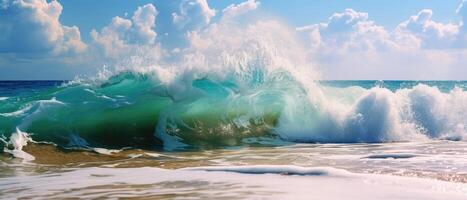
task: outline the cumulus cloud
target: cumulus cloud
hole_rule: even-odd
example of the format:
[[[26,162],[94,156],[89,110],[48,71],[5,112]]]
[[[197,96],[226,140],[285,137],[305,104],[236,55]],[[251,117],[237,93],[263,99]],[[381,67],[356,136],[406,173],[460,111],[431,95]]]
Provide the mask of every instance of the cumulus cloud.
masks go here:
[[[260,4],[261,3],[255,0],[248,0],[239,4],[232,4],[227,7],[228,8],[223,9],[223,18],[229,18],[247,13],[248,12],[257,9]]]
[[[68,52],[81,52],[87,47],[81,40],[79,28],[75,26],[70,27],[61,24],[59,20],[63,8],[58,1],[47,2],[46,0],[21,0],[7,1],[3,0],[0,9],[0,52],[15,53],[50,52],[57,54]]]
[[[459,25],[450,23],[445,24],[436,22],[432,20],[433,11],[429,9],[424,9],[416,15],[412,16],[407,20],[398,25],[396,30],[396,34],[411,34],[415,37],[420,39],[423,48],[448,48],[453,46],[459,32]]]
[[[303,36],[308,42],[309,51],[314,61],[321,65],[325,78],[342,79],[352,78],[361,79],[397,79],[404,78],[409,79],[413,78],[422,79],[447,79],[452,78],[465,79],[465,75],[458,75],[466,70],[464,64],[467,60],[466,40],[463,22],[455,23],[440,23],[433,20],[433,10],[424,9],[399,24],[394,30],[390,31],[370,20],[368,13],[358,12],[352,9],[347,9],[343,12],[333,14],[326,22],[297,28],[298,33]],[[465,16],[465,0],[457,10],[458,15]]]
[[[132,18],[134,26],[134,31],[136,35],[135,39],[139,42],[144,43],[154,44],[157,34],[154,30],[156,18],[158,12],[155,7],[151,4],[148,4],[138,8],[135,12]]]
[[[446,49],[455,48],[462,44],[465,32],[461,30],[463,26],[463,22],[457,23],[441,23],[437,22],[432,19],[433,11],[428,9],[421,10],[418,14],[412,16],[398,25],[394,31],[388,31],[383,27],[378,25],[373,21],[369,19],[368,13],[354,11],[353,9],[347,9],[343,12],[333,14],[326,23],[315,24],[303,27],[297,28],[298,31],[307,34],[308,40],[314,48],[329,49],[334,50],[346,51],[350,49],[353,51],[384,50],[411,50],[420,48],[427,49]],[[462,3],[457,11],[462,17],[464,14]]]
[[[189,47],[192,43],[191,39],[209,30],[217,24],[221,24],[232,23],[229,25],[234,26],[234,22],[239,22],[239,18],[235,18],[256,9],[260,3],[254,0],[249,0],[236,4],[231,4],[220,12],[220,16],[215,18],[217,11],[209,7],[209,6],[206,0],[185,0],[181,1],[177,11],[171,13],[173,27],[166,27],[165,31],[171,32],[163,36],[161,42],[165,47],[174,48],[170,51],[173,53],[174,59],[178,59],[177,55],[180,55],[181,50]],[[246,22],[240,24],[250,24],[247,20]],[[248,20],[252,22],[252,19]],[[238,25],[241,23],[235,24]]]
[[[349,50],[355,51],[384,50],[389,48],[393,48],[397,45],[391,40],[390,34],[381,26],[376,25],[373,21],[369,20],[368,13],[358,12],[351,9],[347,9],[341,13],[336,13],[331,16],[326,23],[315,24],[303,27],[297,28],[298,31],[307,35],[311,46],[315,49],[321,51],[329,51],[334,52],[339,51],[344,53]]]
[[[131,48],[139,46],[150,46],[156,44],[156,38],[157,34],[154,29],[155,27],[155,23],[158,12],[155,6],[151,4],[146,4],[146,5],[138,7],[131,18],[131,19],[124,18],[117,16],[113,18],[110,24],[102,28],[100,32],[94,30],[91,32],[91,36],[97,47],[103,50],[105,56],[112,57],[117,57],[128,52]]]
[[[211,18],[215,16],[216,12],[215,10],[210,8],[206,0],[183,0],[180,5],[180,11],[172,13],[173,23],[181,29],[193,29],[197,28],[202,27],[210,23]]]

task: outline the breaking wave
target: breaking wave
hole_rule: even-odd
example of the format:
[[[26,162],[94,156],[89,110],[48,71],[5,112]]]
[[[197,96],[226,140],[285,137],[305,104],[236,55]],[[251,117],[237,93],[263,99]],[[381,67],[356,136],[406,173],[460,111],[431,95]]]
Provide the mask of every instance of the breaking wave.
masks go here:
[[[170,150],[242,145],[270,139],[297,142],[337,143],[410,141],[436,139],[463,140],[467,134],[467,93],[463,88],[455,87],[447,91],[442,91],[436,87],[420,84],[407,88],[392,90],[378,86],[367,89],[359,86],[337,87],[318,84],[312,90],[296,81],[286,72],[277,73],[267,79],[263,74],[258,74],[259,80],[246,86],[232,80],[218,81],[207,78],[197,79],[186,85],[169,86],[156,79],[157,75],[149,73],[123,72],[102,82],[86,82],[70,83],[30,96],[9,98],[1,107],[0,120],[1,133],[11,136],[3,138],[6,152],[21,152],[21,147],[27,143],[29,136],[36,141],[51,142],[68,148],[117,148],[128,147]]]
[[[431,84],[427,83],[393,86],[375,85],[369,88],[358,82],[344,87],[330,85],[317,81],[317,74],[306,58],[299,52],[304,52],[286,29],[277,24],[269,22],[259,22],[254,26],[239,29],[232,26],[215,26],[202,35],[196,35],[194,47],[178,51],[175,61],[164,63],[145,63],[143,57],[136,56],[120,65],[139,66],[116,70],[113,74],[105,70],[95,79],[74,81],[33,92],[10,95],[0,101],[0,134],[4,135],[2,140],[5,151],[20,150],[24,142],[17,143],[17,138],[27,137],[39,142],[51,142],[67,148],[106,148],[113,149],[127,147],[170,150],[232,146],[255,143],[282,144],[281,141],[330,143],[357,142],[384,142],[438,139],[463,140],[467,138],[467,95],[465,84],[442,89],[446,83]],[[219,36],[220,28],[224,34]]]

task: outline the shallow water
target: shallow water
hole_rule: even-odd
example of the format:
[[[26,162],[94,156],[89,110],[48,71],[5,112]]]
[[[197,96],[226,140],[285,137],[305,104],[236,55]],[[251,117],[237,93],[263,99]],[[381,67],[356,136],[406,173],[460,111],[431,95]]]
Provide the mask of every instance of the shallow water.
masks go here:
[[[182,152],[157,152],[134,149],[111,153],[107,155],[91,151],[63,150],[51,145],[37,144],[29,145],[24,149],[37,158],[33,161],[26,161],[12,157],[7,154],[1,156],[0,175],[1,198],[71,198],[75,197],[86,198],[148,197],[165,199],[184,198],[204,199],[209,198],[237,199],[266,198],[291,198],[306,199],[312,196],[333,199],[347,198],[372,199],[376,197],[383,199],[419,198],[428,199],[467,199],[467,142],[457,141],[432,141],[428,142],[386,143],[380,144],[296,144],[277,147],[239,147],[228,149]],[[335,190],[343,190],[334,194]]]

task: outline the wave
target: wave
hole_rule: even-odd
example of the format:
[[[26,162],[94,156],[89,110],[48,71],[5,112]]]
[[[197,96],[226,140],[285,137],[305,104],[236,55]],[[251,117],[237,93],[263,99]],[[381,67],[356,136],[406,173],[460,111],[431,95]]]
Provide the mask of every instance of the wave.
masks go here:
[[[465,86],[445,88],[445,83],[431,84],[412,84],[387,87],[382,83],[368,89],[357,83],[343,87],[322,84],[317,80],[318,74],[311,65],[304,50],[294,38],[294,34],[277,22],[256,22],[255,26],[240,27],[227,25],[220,25],[208,30],[201,35],[194,35],[196,42],[191,47],[170,53],[170,59],[156,62],[148,58],[155,52],[140,52],[144,55],[131,55],[114,64],[114,69],[105,69],[94,79],[71,81],[60,86],[42,87],[36,91],[22,92],[0,102],[0,134],[5,135],[5,148],[16,149],[7,138],[18,131],[27,132],[34,141],[49,142],[68,148],[96,148],[119,149],[125,147],[172,150],[222,147],[242,145],[279,145],[289,142],[341,143],[346,142],[387,142],[438,139],[461,140],[467,139],[467,94]]]
[[[422,84],[419,84],[412,88],[402,88],[393,92],[386,88],[374,87],[370,89],[356,88],[325,88],[323,93],[327,95],[326,100],[315,107],[291,107],[288,115],[283,115],[284,120],[279,120],[279,132],[283,137],[293,141],[320,142],[375,142],[410,141],[428,139],[439,139],[462,140],[467,134],[467,121],[466,117],[467,105],[467,92],[457,87],[446,93],[441,92],[438,88]],[[298,104],[294,102],[289,105]],[[310,115],[306,113],[315,113]]]
[[[323,143],[387,142],[438,139],[463,140],[467,138],[467,91],[457,86],[446,92],[440,91],[437,87],[420,84],[410,88],[401,88],[393,91],[377,86],[367,89],[358,86],[336,87],[318,84],[311,89],[298,82],[287,72],[274,73],[267,78],[263,75],[258,74],[259,79],[252,81],[246,87],[235,79],[213,80],[208,77],[194,80],[187,84],[176,86],[164,83],[157,78],[156,72],[142,73],[127,71],[97,82],[81,82],[71,83],[23,98],[0,108],[0,125],[2,133],[12,133],[9,140],[5,138],[5,151],[21,152],[21,146],[30,139],[23,139],[18,143],[18,138],[30,137],[36,141],[52,142],[64,147],[75,148],[103,148],[116,149],[126,147],[173,150],[227,146],[262,144],[266,141],[316,142]]]

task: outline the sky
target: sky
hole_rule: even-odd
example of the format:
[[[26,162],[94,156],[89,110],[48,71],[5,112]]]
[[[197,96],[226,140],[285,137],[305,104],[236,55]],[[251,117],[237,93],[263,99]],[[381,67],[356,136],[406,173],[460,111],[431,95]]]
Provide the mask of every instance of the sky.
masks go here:
[[[272,38],[268,47],[287,48],[277,40],[289,40],[300,44],[291,57],[305,56],[304,66],[312,66],[322,79],[392,79],[467,80],[467,27],[463,21],[467,19],[467,0],[378,0],[361,0],[357,1],[343,0],[296,0],[290,1],[268,0],[141,0],[137,1],[93,0],[61,0],[57,1],[43,0],[0,0],[0,80],[35,80],[68,79],[97,76],[104,68],[119,69],[136,65],[140,68],[151,66],[186,65],[186,58],[201,54],[207,61],[203,63],[208,68],[215,62],[209,61],[212,51],[236,54],[234,46],[247,40],[266,40]],[[214,42],[229,44],[236,41],[231,46],[225,45],[221,48],[208,45]],[[245,35],[251,27],[255,30],[250,33],[259,35]]]

